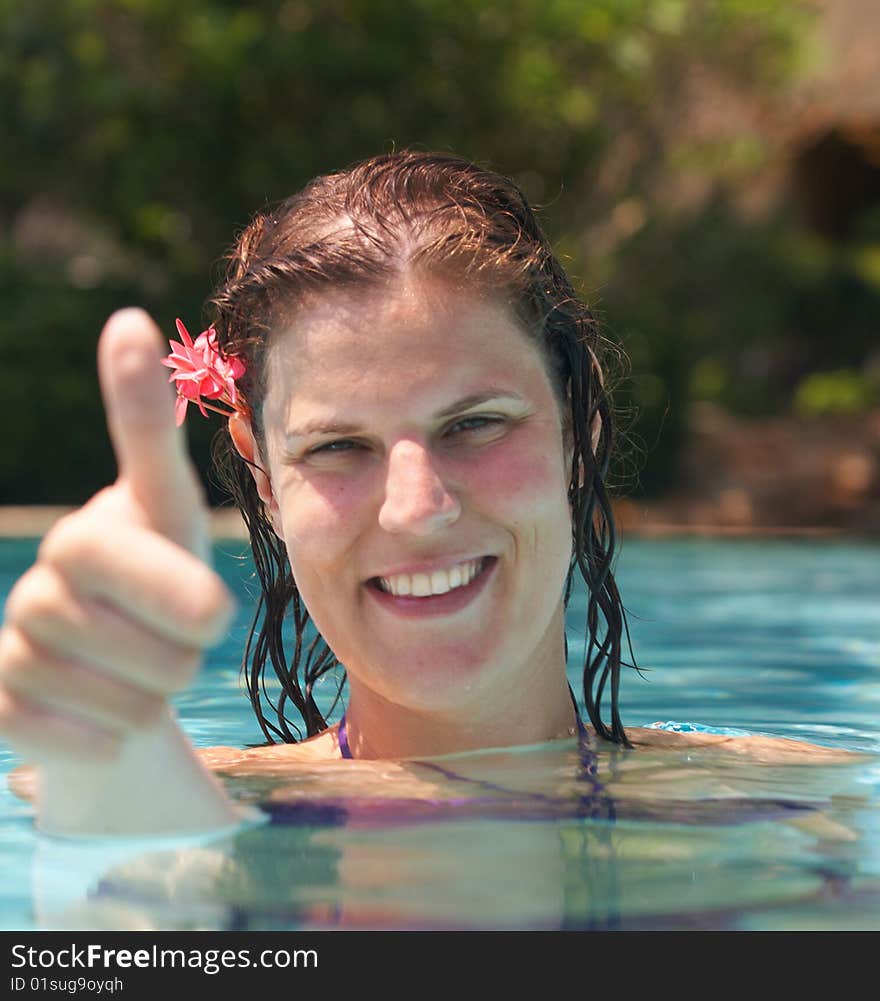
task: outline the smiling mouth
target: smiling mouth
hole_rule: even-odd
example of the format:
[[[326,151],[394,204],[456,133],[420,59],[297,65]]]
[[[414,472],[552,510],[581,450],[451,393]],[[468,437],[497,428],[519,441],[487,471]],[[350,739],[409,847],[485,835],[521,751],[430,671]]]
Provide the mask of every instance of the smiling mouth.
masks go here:
[[[399,574],[389,577],[373,577],[367,584],[384,593],[397,597],[426,598],[438,596],[469,586],[495,561],[495,557],[487,556],[478,559],[466,561],[444,570],[438,570],[428,573]]]

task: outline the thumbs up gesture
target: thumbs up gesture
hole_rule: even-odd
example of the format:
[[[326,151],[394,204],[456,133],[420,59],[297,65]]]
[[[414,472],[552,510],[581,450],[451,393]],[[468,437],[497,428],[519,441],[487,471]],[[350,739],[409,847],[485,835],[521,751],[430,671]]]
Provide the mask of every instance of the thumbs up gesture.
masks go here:
[[[109,430],[120,470],[116,482],[56,524],[43,539],[35,565],[20,578],[9,595],[0,636],[0,735],[24,760],[39,767],[38,819],[46,829],[66,832],[129,833],[197,829],[233,818],[234,812],[224,793],[198,762],[169,712],[168,698],[192,682],[205,648],[222,638],[233,613],[233,601],[221,579],[210,568],[206,509],[198,480],[174,420],[172,393],[160,362],[164,346],[158,330],[143,310],[130,309],[114,314],[101,332],[98,365]]]

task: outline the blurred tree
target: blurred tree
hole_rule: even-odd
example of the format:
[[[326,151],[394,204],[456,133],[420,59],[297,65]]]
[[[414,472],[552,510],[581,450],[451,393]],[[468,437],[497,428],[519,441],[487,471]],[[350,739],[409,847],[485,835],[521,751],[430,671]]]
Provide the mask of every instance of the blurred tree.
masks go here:
[[[79,502],[114,475],[97,396],[93,354],[97,332],[110,309],[135,302],[148,308],[170,334],[177,314],[193,328],[233,235],[259,207],[290,194],[312,176],[381,151],[406,146],[455,151],[515,177],[541,212],[566,264],[634,359],[632,376],[621,384],[621,406],[643,414],[631,433],[648,443],[642,486],[659,490],[690,398],[707,395],[756,412],[785,405],[798,381],[790,376],[785,399],[774,397],[771,375],[798,358],[810,295],[834,268],[849,281],[854,273],[800,247],[796,224],[782,216],[757,229],[737,217],[724,193],[742,187],[769,156],[770,141],[750,119],[728,121],[712,94],[736,92],[760,109],[798,72],[812,5],[800,0],[329,0],[187,0],[0,0],[0,282],[6,303],[0,323],[1,385],[16,428],[0,473],[0,503]],[[859,308],[856,294],[840,291],[854,310],[852,346],[834,368],[859,365],[865,349],[859,309],[876,303],[876,286]],[[196,461],[204,470],[214,424],[190,419]]]

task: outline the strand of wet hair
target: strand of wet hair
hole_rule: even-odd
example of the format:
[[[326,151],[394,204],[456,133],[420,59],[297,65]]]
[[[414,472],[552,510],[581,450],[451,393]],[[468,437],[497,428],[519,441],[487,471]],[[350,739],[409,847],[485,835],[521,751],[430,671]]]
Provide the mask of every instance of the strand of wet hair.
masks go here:
[[[297,680],[303,655],[302,640],[309,618],[293,581],[286,550],[267,520],[246,463],[231,456],[228,442],[218,436],[215,440],[215,465],[239,505],[250,538],[256,574],[261,584],[261,594],[247,640],[242,665],[248,695],[263,734],[271,744],[277,737],[288,743],[297,742],[304,735],[294,722],[295,735],[291,729],[285,711],[288,701],[292,702],[306,726],[306,735],[311,736],[327,728],[327,722],[313,698],[314,685],[318,679],[339,665],[319,633],[307,651],[303,668],[305,693]],[[286,659],[283,626],[289,606],[294,622],[295,643],[290,664]],[[265,668],[267,659],[271,662],[274,673],[281,687],[281,694],[276,705],[267,689]],[[263,710],[263,700],[277,715],[277,725],[268,719]],[[342,679],[333,704],[339,701]]]
[[[575,341],[563,340],[568,358],[571,396],[573,451],[571,476],[574,559],[589,592],[583,680],[584,703],[592,724],[601,737],[630,747],[619,713],[620,670],[622,662],[621,635],[624,629],[629,637],[621,600],[611,571],[616,545],[616,533],[612,509],[605,485],[610,463],[612,428],[610,408],[601,386],[594,385],[593,357],[585,336]],[[601,716],[602,698],[610,680],[610,729]],[[592,428],[596,416],[600,418],[599,436],[594,450]],[[606,623],[604,637],[599,641],[599,612]],[[585,365],[584,352],[590,353],[589,362]]]

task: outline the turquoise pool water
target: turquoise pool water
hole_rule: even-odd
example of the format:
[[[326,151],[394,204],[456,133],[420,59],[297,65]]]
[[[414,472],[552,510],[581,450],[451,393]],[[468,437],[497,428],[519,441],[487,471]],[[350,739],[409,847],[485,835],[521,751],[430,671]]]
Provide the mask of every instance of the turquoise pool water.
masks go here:
[[[729,749],[579,753],[573,743],[444,759],[449,778],[424,767],[345,762],[226,780],[236,797],[264,806],[274,820],[228,839],[200,844],[128,845],[112,856],[103,848],[45,846],[33,834],[30,808],[6,790],[5,774],[17,761],[0,746],[0,930],[50,927],[256,929],[385,928],[879,928],[880,910],[880,546],[876,542],[627,540],[616,567],[642,675],[628,671],[621,688],[624,723],[631,727],[669,720],[799,739],[861,753],[843,765],[750,761]],[[198,683],[176,702],[182,723],[196,746],[251,744],[262,739],[239,683],[238,662],[253,604],[246,547],[232,542],[216,546],[216,565],[240,598],[240,614],[227,643],[211,652]],[[35,540],[0,542],[0,597],[34,557]],[[572,682],[583,623],[572,600]]]

